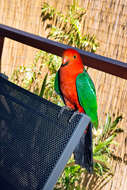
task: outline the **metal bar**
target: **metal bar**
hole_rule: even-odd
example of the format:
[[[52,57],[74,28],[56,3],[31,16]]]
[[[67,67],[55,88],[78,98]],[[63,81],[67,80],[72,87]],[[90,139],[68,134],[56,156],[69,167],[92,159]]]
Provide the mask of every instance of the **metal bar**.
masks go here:
[[[0,36],[0,73],[1,71],[1,61],[3,48],[4,41],[4,37]]]
[[[62,56],[63,51],[68,48],[72,48],[70,46],[60,43],[35,35],[19,30],[0,24],[0,35],[4,37],[8,37],[9,38],[17,41],[30,46],[46,51],[46,52],[54,54],[58,56]],[[81,55],[83,59],[84,64],[95,69],[111,74],[122,78],[125,79],[127,79],[127,64],[116,60],[95,54],[81,50],[77,48],[73,48],[77,50],[78,50]]]
[[[33,47],[39,49],[43,50],[56,55],[61,56],[62,56],[63,51],[67,48],[67,46],[57,42],[50,40],[46,38],[41,37],[33,34],[30,34],[30,33],[15,29],[11,27],[10,27],[0,24],[0,35],[22,43]]]

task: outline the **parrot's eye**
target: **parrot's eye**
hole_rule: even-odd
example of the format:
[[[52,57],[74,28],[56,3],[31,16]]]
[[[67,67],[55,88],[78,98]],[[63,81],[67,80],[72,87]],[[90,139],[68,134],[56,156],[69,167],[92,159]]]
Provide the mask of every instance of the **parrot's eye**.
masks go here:
[[[75,54],[74,57],[75,60],[77,58]]]

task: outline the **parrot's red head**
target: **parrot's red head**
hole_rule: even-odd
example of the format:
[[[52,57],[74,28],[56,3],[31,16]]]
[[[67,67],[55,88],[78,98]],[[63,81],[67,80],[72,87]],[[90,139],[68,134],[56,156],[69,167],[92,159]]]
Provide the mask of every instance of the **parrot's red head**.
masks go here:
[[[70,68],[74,67],[72,68],[76,67],[75,68],[79,67],[84,68],[81,57],[80,58],[80,54],[75,50],[73,49],[68,49],[64,51],[62,58],[62,65],[60,66],[65,67],[65,66]]]

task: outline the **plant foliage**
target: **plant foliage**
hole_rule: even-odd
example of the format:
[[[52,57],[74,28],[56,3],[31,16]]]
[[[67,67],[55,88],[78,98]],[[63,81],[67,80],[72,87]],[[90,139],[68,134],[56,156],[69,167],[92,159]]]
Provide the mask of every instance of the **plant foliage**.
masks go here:
[[[47,28],[49,29],[48,38],[59,41],[59,42],[67,44],[85,50],[92,52],[95,52],[98,46],[98,43],[97,43],[94,35],[86,34],[83,33],[83,23],[82,21],[86,15],[86,11],[84,8],[80,8],[78,4],[78,1],[73,1],[73,4],[68,6],[66,12],[63,13],[58,11],[53,7],[46,3],[43,4],[41,17],[43,22],[47,20],[51,20],[52,22],[51,24],[47,24],[46,27]]]
[[[112,156],[112,151],[110,145],[112,144],[116,144],[116,141],[115,143],[114,139],[118,133],[118,132],[122,132],[118,126],[119,122],[122,120],[122,116],[118,116],[112,123],[111,118],[111,117],[108,113],[106,119],[106,120],[104,125],[100,126],[98,130],[96,131],[94,128],[93,134],[95,134],[95,138],[93,138],[93,151],[94,165],[94,169],[97,175],[102,175],[106,172],[111,171],[110,169],[111,167],[109,162]]]

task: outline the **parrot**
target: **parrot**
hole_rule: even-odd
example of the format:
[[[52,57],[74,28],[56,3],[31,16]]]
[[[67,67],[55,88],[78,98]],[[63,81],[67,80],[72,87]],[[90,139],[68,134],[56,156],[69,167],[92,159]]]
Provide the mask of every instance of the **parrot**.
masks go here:
[[[55,77],[54,88],[56,92],[60,96],[64,103],[67,107],[68,108],[72,110],[87,114],[90,118],[91,122],[87,127],[79,142],[74,151],[74,156],[75,162],[81,166],[86,168],[89,173],[92,173],[93,169],[93,162],[92,141],[92,126],[94,126],[96,130],[98,127],[97,103],[97,100],[95,87],[93,82],[87,71],[85,70],[82,59],[79,53],[75,49],[71,48],[64,50],[62,57],[62,63],[59,70],[57,72]]]
[[[88,73],[85,69],[80,55],[76,50],[72,49],[68,49],[64,51],[62,58],[62,64],[60,68],[56,74],[54,87],[57,94],[59,94],[67,107],[73,110],[81,112],[86,114],[89,116],[94,127],[97,129],[98,125],[97,106],[97,100],[95,87],[93,82]]]

